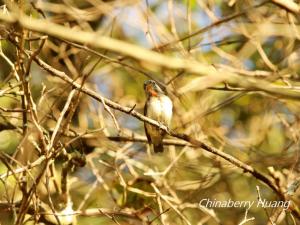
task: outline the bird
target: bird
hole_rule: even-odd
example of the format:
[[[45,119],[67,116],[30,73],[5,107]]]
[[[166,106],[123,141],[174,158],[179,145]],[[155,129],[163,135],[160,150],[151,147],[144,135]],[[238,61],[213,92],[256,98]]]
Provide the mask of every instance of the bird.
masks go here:
[[[170,98],[166,94],[159,86],[154,80],[148,80],[144,82],[144,89],[146,96],[146,100],[144,108],[144,115],[156,121],[165,126],[169,127],[171,122],[172,116],[173,104]],[[164,151],[163,144],[163,139],[167,132],[157,127],[145,122],[144,124],[145,132],[148,142],[153,145],[153,149],[155,153],[162,152]]]

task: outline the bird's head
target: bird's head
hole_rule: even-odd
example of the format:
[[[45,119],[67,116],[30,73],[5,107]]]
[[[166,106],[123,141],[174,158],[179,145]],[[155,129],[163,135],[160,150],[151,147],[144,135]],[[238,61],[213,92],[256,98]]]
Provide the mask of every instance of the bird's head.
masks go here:
[[[147,96],[156,96],[154,97],[161,95],[159,94],[164,94],[164,92],[162,90],[154,80],[148,80],[144,82],[144,89]]]

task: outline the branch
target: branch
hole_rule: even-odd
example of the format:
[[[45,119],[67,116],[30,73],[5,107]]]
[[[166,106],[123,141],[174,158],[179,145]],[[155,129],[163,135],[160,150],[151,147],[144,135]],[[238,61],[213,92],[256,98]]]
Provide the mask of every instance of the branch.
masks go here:
[[[300,11],[300,9],[299,5],[292,0],[271,0],[271,2],[286,10],[295,14],[298,15]]]
[[[144,137],[135,137],[117,136],[107,136],[108,139],[113,141],[120,142],[137,142],[148,143],[148,142],[147,138],[143,136]],[[185,141],[176,140],[172,139],[164,139],[163,142],[164,145],[168,145],[183,146],[188,146],[192,147],[193,145],[190,144]]]
[[[23,172],[31,169],[32,168],[33,168],[41,164],[46,160],[46,156],[42,155],[44,156],[39,157],[38,159],[31,163],[29,163],[25,166],[24,167],[20,167],[12,171],[8,171],[4,173],[0,174],[0,179],[4,179],[14,174],[22,173]]]

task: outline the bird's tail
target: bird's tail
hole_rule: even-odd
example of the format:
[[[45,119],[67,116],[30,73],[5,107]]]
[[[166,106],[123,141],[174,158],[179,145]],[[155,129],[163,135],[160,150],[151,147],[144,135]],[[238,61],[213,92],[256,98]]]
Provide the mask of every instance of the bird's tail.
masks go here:
[[[161,143],[159,143],[155,145],[155,143],[153,146],[155,154],[156,153],[163,152],[164,150],[162,141]]]

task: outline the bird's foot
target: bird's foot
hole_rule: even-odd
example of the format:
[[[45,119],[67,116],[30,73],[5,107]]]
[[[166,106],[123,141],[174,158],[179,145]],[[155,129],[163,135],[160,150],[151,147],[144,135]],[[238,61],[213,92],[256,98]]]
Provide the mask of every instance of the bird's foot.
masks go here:
[[[168,127],[164,124],[160,122],[158,122],[159,124],[159,129],[165,131],[169,134],[170,134],[170,130],[169,127]]]
[[[158,122],[159,124],[159,129],[164,130],[167,128],[162,122]]]
[[[171,132],[170,128],[166,126],[166,131],[169,136],[171,133]]]

